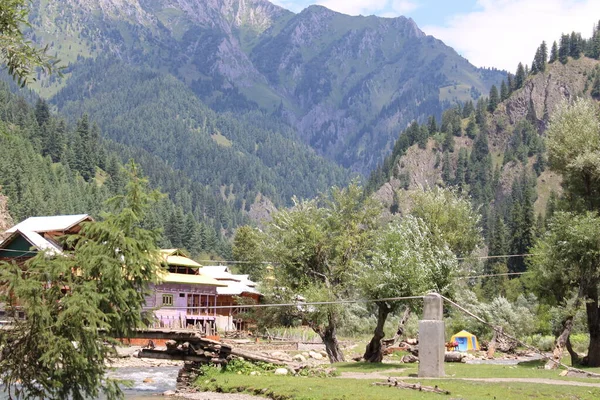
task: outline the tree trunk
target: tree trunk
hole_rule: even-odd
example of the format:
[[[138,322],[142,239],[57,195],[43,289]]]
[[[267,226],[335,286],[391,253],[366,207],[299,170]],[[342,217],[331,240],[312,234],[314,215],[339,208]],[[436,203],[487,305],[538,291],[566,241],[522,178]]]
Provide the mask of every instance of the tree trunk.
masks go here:
[[[398,324],[397,328],[396,333],[393,338],[390,342],[386,344],[386,347],[391,347],[393,346],[398,342],[400,338],[404,333],[404,326],[406,323],[411,314],[411,311],[410,307],[407,307],[404,312],[402,317]]]
[[[329,327],[320,334],[322,340],[325,345],[327,354],[331,363],[341,362],[345,362],[344,356],[337,339],[335,327]]]
[[[378,309],[377,324],[372,338],[366,347],[363,359],[368,362],[375,362],[380,363],[383,359],[384,347],[381,340],[385,337],[384,326],[390,311],[390,309],[386,304],[377,302]]]
[[[561,360],[563,352],[570,335],[573,325],[573,316],[568,316],[563,323],[563,330],[555,342],[555,346],[552,357],[547,361],[545,365],[545,369],[557,369]]]
[[[596,367],[600,366],[600,315],[598,307],[598,289],[596,285],[590,285],[587,291],[587,296],[586,307],[588,326],[590,337],[587,359],[587,365],[590,367]]]
[[[494,331],[492,339],[489,343],[486,357],[489,359],[493,359],[494,357],[495,352],[498,338],[499,334],[501,334],[503,329],[502,327],[497,327]]]
[[[575,366],[580,364],[580,360],[579,356],[574,350],[570,341],[570,335],[567,339],[566,344],[567,351],[568,351],[571,357],[571,366],[575,367]]]

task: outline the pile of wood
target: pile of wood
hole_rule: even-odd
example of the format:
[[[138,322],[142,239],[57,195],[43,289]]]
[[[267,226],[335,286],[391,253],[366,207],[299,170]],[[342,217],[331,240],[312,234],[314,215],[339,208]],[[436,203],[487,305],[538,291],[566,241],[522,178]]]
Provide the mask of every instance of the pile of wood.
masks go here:
[[[250,361],[263,362],[285,366],[293,370],[297,370],[301,367],[295,363],[281,360],[260,354],[237,349],[227,344],[201,337],[200,335],[183,335],[179,338],[173,339],[166,341],[166,349],[162,350],[158,349],[146,348],[140,350],[137,357],[146,358],[176,360],[188,361],[203,364],[216,364],[221,365],[225,364],[234,357],[243,358]]]
[[[388,378],[387,382],[376,382],[372,385],[380,386],[384,386],[395,387],[401,389],[410,389],[423,392],[427,392],[441,394],[450,394],[450,391],[440,389],[438,386],[424,386],[419,383],[412,384],[400,381],[395,378]]]

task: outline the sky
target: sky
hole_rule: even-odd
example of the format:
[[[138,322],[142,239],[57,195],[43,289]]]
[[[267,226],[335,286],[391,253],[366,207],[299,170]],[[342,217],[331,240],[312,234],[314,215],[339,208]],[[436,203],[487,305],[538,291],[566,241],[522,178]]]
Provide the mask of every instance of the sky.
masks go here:
[[[530,64],[537,48],[544,39],[550,47],[554,40],[558,41],[562,32],[581,32],[584,38],[590,37],[594,26],[600,19],[600,0],[270,0],[275,3],[294,12],[298,12],[312,4],[318,4],[342,13],[352,15],[377,15],[383,17],[392,17],[403,16],[412,18],[425,33],[440,39],[478,67],[493,67],[514,72],[518,63]]]

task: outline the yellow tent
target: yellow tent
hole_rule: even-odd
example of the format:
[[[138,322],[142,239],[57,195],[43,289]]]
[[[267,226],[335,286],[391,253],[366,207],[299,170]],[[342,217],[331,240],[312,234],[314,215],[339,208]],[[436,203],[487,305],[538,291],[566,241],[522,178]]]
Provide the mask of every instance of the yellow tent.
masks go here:
[[[473,350],[479,350],[479,346],[478,341],[476,336],[466,331],[462,330],[451,337],[451,342],[455,342],[458,343],[458,351],[463,352]]]

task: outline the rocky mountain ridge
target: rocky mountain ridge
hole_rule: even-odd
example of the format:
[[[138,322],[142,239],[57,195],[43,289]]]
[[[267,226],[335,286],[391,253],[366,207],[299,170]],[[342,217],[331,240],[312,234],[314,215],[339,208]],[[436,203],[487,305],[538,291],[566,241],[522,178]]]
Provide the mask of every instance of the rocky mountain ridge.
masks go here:
[[[292,126],[300,139],[325,157],[353,170],[365,173],[374,167],[389,150],[396,134],[412,120],[421,120],[430,114],[439,114],[453,102],[476,98],[506,76],[501,71],[477,69],[440,41],[423,33],[410,18],[352,17],[331,11],[321,6],[311,6],[296,15],[265,0],[118,0],[50,2],[35,0],[31,19],[33,39],[49,44],[61,59],[71,63],[64,78],[42,79],[38,88],[43,95],[53,96],[67,85],[72,72],[85,67],[83,60],[107,57],[136,66],[144,65],[174,76],[190,87],[199,98],[218,111],[246,112],[257,109]]]
[[[525,169],[533,173],[534,157],[530,157],[525,164],[515,161],[504,162],[515,128],[520,122],[529,121],[536,127],[539,135],[543,136],[553,112],[561,102],[572,100],[581,96],[591,97],[591,83],[595,75],[600,73],[600,61],[584,57],[577,60],[570,59],[566,65],[556,62],[548,66],[547,70],[531,76],[526,80],[522,88],[516,91],[507,99],[499,104],[495,111],[488,116],[485,129],[487,133],[490,152],[494,168],[499,168],[499,190],[496,194],[497,201],[509,196],[516,177],[520,176]],[[430,187],[434,185],[445,185],[443,178],[442,144],[434,138],[430,138],[425,148],[420,148],[417,144],[411,145],[395,164],[391,179],[380,187],[374,195],[389,207],[397,200],[397,196],[420,187]],[[560,177],[551,171],[546,169],[536,177],[536,194],[535,207],[536,213],[544,213],[550,192],[561,193]],[[450,172],[455,175],[458,165],[460,150],[465,149],[469,154],[473,149],[475,139],[464,136],[454,137],[454,150],[449,152]],[[468,124],[466,118],[462,124]],[[404,198],[405,205],[408,200]]]

